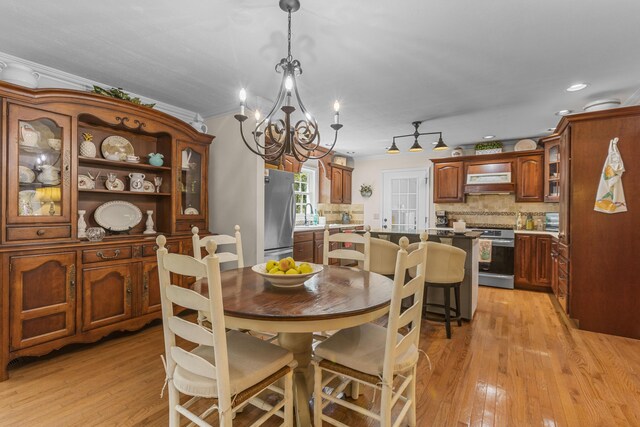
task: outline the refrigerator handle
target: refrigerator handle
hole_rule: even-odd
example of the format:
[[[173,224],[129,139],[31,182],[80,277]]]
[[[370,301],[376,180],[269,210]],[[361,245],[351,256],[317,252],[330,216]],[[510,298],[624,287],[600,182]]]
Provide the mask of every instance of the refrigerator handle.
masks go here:
[[[291,194],[289,206],[290,206],[291,224],[291,229],[292,237],[293,237],[295,226],[296,213],[295,204],[295,185],[293,182],[291,185]]]

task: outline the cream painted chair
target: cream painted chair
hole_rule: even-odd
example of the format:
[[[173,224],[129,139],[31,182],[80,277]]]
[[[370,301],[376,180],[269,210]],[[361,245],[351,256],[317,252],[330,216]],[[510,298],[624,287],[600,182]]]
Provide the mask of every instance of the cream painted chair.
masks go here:
[[[252,404],[267,412],[254,425],[260,425],[275,415],[284,419],[284,426],[293,426],[293,400],[292,373],[296,365],[292,353],[280,347],[236,331],[225,332],[219,263],[216,242],[208,240],[206,247],[209,255],[201,261],[187,255],[169,254],[166,248],[166,238],[161,235],[156,240],[159,248],[157,254],[164,333],[166,381],[169,393],[169,426],[174,427],[180,426],[180,414],[199,426],[211,426],[205,419],[217,410],[219,426],[230,427],[235,414],[248,404]],[[209,299],[194,291],[170,284],[171,273],[184,276],[206,277],[208,281]],[[198,324],[174,315],[174,305],[202,312],[212,321],[212,328],[208,329]],[[213,399],[212,405],[198,416],[189,409],[196,401],[204,398]],[[267,389],[283,396],[277,403],[268,403],[256,396]],[[192,397],[184,403],[180,404],[180,393]],[[280,388],[275,382],[284,379],[284,388]],[[177,344],[176,336],[180,338],[181,345]]]
[[[388,324],[387,328],[371,323],[339,331],[316,347],[313,363],[314,369],[314,426],[322,426],[324,421],[337,426],[346,426],[323,413],[323,409],[330,403],[334,403],[377,420],[382,427],[399,426],[407,416],[409,426],[416,426],[416,368],[419,356],[419,345],[421,313],[424,285],[424,273],[426,261],[425,242],[418,249],[409,255],[406,250],[409,243],[407,237],[402,237],[400,241],[401,249],[396,253],[395,274]],[[337,397],[352,381],[381,390],[381,406],[379,412],[374,412]],[[414,304],[401,315],[401,299],[414,296]],[[417,266],[418,275],[405,284],[404,280],[407,268]],[[324,392],[324,387],[335,381],[341,381],[330,394]],[[392,425],[392,412],[397,403],[401,404],[396,420]],[[410,329],[405,336],[399,332],[409,325]]]
[[[447,338],[451,338],[451,320],[456,320],[458,325],[461,326],[460,288],[465,275],[466,252],[459,248],[447,244],[432,242],[427,242],[427,262],[425,276],[425,295],[423,311],[426,318],[440,321],[444,320]],[[443,290],[444,304],[428,303],[428,288],[438,288]],[[454,292],[455,308],[451,307],[451,292],[452,288]],[[428,311],[429,306],[442,310],[442,313]],[[411,269],[408,274],[415,277],[415,272]]]
[[[323,256],[323,265],[329,265],[329,259],[350,260],[358,262],[362,262],[362,269],[366,271],[370,271],[370,244],[371,238],[368,230],[362,235],[355,233],[342,233],[330,234],[328,225],[326,226],[324,233]],[[353,248],[340,248],[333,250],[330,249],[331,243],[339,243],[351,246]],[[355,245],[362,245],[362,251],[355,250]]]
[[[237,262],[237,268],[243,268],[244,266],[243,254],[240,228],[239,224],[234,226],[235,232],[234,236],[226,235],[212,235],[201,238],[198,236],[199,231],[198,227],[192,227],[192,238],[194,257],[199,260],[202,258],[200,249],[206,247],[208,241],[214,241],[218,247],[225,245],[235,245],[235,253],[227,252],[217,253],[220,264],[235,261]]]
[[[371,238],[370,251],[370,271],[387,276],[392,276],[395,272],[397,254],[400,249],[400,246],[392,242],[383,239],[375,238]]]

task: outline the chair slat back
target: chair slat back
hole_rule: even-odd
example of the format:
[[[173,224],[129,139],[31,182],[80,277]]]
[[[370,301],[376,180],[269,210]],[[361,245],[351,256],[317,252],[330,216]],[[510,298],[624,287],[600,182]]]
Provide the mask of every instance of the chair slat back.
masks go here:
[[[243,255],[240,226],[236,224],[234,236],[226,235],[213,235],[200,238],[198,234],[199,230],[198,227],[192,227],[192,239],[194,251],[194,258],[201,260],[201,248],[206,247],[208,241],[212,241],[216,243],[218,247],[224,245],[235,245],[235,254],[231,252],[218,253],[220,264],[236,261],[238,269],[244,267]]]
[[[192,373],[217,380],[218,394],[220,407],[230,407],[231,403],[229,371],[226,336],[222,299],[219,258],[215,253],[217,246],[213,240],[209,241],[206,246],[209,255],[201,260],[185,255],[169,254],[165,246],[166,238],[160,234],[156,240],[158,245],[157,256],[163,323],[163,328],[167,366],[167,374],[170,378],[177,366]],[[172,285],[170,281],[171,273],[191,277],[207,277],[209,298],[191,290]],[[174,315],[174,304],[202,312],[211,322],[211,331],[197,324]],[[211,360],[215,360],[215,366],[204,358],[184,349],[176,343],[176,335],[191,343],[206,346],[202,351],[211,351]]]
[[[392,383],[396,358],[401,355],[413,345],[417,350],[419,344],[421,317],[421,312],[424,290],[424,277],[427,258],[426,241],[428,236],[423,232],[419,248],[409,255],[406,250],[409,245],[408,239],[404,236],[400,240],[400,249],[397,253],[393,290],[389,315],[383,367],[383,381]],[[405,285],[404,281],[408,269],[417,266],[417,277],[411,280]],[[401,303],[403,299],[413,295],[413,303],[405,312],[401,314]],[[400,330],[410,324],[411,330],[398,342],[397,337]]]
[[[328,266],[330,258],[358,261],[362,261],[364,271],[370,271],[370,253],[371,239],[370,232],[367,230],[363,236],[355,233],[342,233],[330,234],[328,226],[326,227],[324,233],[323,258],[323,264]],[[362,252],[355,249],[342,248],[330,250],[331,243],[344,243],[352,245],[362,245],[363,250]]]

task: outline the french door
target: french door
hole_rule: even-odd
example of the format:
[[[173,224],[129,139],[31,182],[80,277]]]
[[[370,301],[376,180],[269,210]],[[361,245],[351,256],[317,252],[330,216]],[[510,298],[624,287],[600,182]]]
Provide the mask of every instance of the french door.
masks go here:
[[[409,232],[427,228],[428,224],[427,214],[428,210],[427,175],[427,169],[417,170],[389,171],[383,173],[383,216],[381,222],[381,228],[391,231]]]

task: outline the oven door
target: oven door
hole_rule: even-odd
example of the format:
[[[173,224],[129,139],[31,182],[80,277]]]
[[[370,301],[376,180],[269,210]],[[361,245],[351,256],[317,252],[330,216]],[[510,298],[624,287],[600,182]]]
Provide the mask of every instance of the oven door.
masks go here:
[[[499,275],[510,276],[514,275],[514,239],[492,239],[492,249],[491,262],[479,262],[479,273],[487,273]]]

